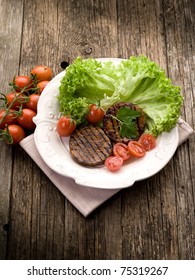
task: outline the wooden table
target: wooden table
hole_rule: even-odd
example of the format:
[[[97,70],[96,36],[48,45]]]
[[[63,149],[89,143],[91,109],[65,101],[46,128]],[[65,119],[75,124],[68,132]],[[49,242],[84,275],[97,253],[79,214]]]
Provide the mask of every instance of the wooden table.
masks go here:
[[[195,141],[192,137],[178,148],[174,156],[164,169],[151,178],[136,183],[130,188],[122,190],[92,213],[89,217],[85,218],[74,207],[58,190],[27,154],[19,145],[14,147],[7,145],[1,141],[0,148],[0,259],[7,259],[188,259],[195,259]],[[195,6],[193,0],[166,1],[160,0],[137,1],[133,0],[80,0],[50,0],[46,1],[32,0],[12,0],[6,1],[0,0],[0,27],[1,31],[0,50],[1,59],[0,74],[0,88],[1,92],[7,93],[9,87],[8,83],[12,81],[13,76],[18,74],[25,75],[36,65],[45,64],[51,67],[55,75],[62,71],[60,64],[64,61],[72,62],[77,56],[87,57],[112,57],[127,58],[132,55],[143,54],[158,63],[164,69],[175,84],[181,86],[184,99],[184,105],[182,109],[182,118],[194,128],[195,109],[194,98],[194,46],[195,31],[194,18]]]

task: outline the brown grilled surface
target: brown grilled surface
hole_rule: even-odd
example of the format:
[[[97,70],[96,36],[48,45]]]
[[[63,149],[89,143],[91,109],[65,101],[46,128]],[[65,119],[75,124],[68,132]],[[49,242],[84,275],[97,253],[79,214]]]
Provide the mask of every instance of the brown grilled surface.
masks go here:
[[[111,141],[115,143],[118,142],[128,143],[131,139],[124,137],[126,138],[122,138],[120,135],[120,123],[114,118],[112,116],[116,117],[118,110],[122,107],[127,107],[137,111],[141,112],[141,115],[136,119],[137,133],[138,135],[136,139],[134,137],[134,140],[138,139],[143,132],[144,132],[145,124],[145,115],[142,109],[138,106],[134,104],[125,102],[120,102],[115,105],[111,106],[107,111],[104,117],[103,122],[103,128],[105,132],[111,140]]]
[[[70,153],[73,159],[77,162],[82,165],[89,166],[95,166],[102,165],[107,157],[112,154],[112,145],[110,140],[103,130],[99,127],[98,126],[88,125],[90,126],[81,127],[76,129],[75,131],[71,136],[69,142]]]

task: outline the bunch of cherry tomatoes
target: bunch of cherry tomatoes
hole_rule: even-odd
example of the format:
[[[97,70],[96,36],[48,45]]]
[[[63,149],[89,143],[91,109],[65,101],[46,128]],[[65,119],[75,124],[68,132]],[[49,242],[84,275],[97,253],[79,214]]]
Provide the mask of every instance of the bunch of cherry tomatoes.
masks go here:
[[[47,66],[43,65],[39,65],[34,67],[30,72],[30,76],[15,76],[11,84],[10,82],[11,89],[6,95],[0,92],[0,101],[1,99],[0,108],[0,140],[5,140],[9,144],[17,144],[26,136],[34,132],[35,126],[33,119],[37,113],[37,104],[40,96],[43,90],[51,79],[53,74],[51,68]]]

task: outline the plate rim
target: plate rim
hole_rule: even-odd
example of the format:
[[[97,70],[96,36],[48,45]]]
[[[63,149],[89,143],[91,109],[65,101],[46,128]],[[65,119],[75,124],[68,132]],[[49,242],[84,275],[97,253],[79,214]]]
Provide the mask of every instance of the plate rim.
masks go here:
[[[35,131],[34,132],[34,136],[35,144],[39,153],[41,157],[48,167],[60,175],[64,176],[66,178],[70,178],[74,180],[76,184],[79,184],[80,186],[87,187],[105,189],[121,189],[126,188],[132,186],[135,182],[139,181],[144,180],[153,176],[162,170],[168,163],[172,158],[178,146],[179,140],[179,136],[178,125],[177,125],[169,132],[167,134],[173,133],[175,138],[175,142],[170,156],[166,158],[166,161],[164,161],[160,168],[156,171],[154,171],[145,176],[137,178],[136,179],[136,175],[132,180],[129,177],[129,181],[125,180],[121,184],[121,185],[112,186],[102,185],[93,184],[92,182],[88,183],[77,177],[76,178],[73,171],[73,175],[67,174],[65,174],[53,166],[50,161],[47,160],[43,151],[41,148],[38,137],[39,135],[38,128],[40,125],[45,123],[55,125],[57,121],[57,119],[53,120],[52,118],[48,119],[44,119],[41,114],[40,110],[42,101],[47,95],[48,90],[52,87],[55,82],[59,80],[60,82],[61,78],[65,75],[65,69],[58,74],[51,80],[43,91],[41,95],[38,103],[37,114],[33,119],[36,125]],[[108,60],[116,61],[120,61],[125,59],[117,58],[96,58],[97,60],[104,61],[110,61]],[[58,136],[58,143],[62,143],[59,145],[63,145],[62,139]],[[112,175],[114,179],[115,178],[117,174],[112,172],[107,171]],[[102,167],[96,167],[98,168],[93,168],[93,170],[96,170]],[[55,95],[55,100],[57,100],[56,96]],[[86,168],[90,170],[92,168]],[[79,166],[78,162],[76,164]]]

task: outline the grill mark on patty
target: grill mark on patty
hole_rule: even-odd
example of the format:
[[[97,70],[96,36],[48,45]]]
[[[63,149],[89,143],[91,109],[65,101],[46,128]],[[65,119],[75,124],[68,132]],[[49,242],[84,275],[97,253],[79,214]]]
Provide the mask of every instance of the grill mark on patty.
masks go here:
[[[113,116],[111,115],[116,116],[117,113],[116,110],[108,110],[107,113],[104,118],[104,128],[106,133],[110,139],[114,142],[120,142],[120,125],[119,121],[112,117]],[[113,109],[115,109],[114,107]]]
[[[81,127],[76,129],[71,136],[69,142],[70,153],[74,160],[83,165],[90,166],[96,166],[104,163],[105,159],[112,153],[112,145],[109,139],[102,129],[98,127],[95,127],[91,125],[92,126]]]
[[[82,150],[86,143],[83,143],[82,138],[78,137],[77,133],[75,133],[75,134],[71,136],[71,138],[74,142],[74,148],[70,146],[71,151],[72,153],[72,155],[74,158],[76,153],[76,159],[77,157],[79,161],[80,161],[84,160]],[[87,162],[90,162],[91,160],[90,156],[89,158],[89,153],[88,153],[84,156],[87,158]],[[71,145],[71,141],[69,144]]]
[[[99,154],[100,158],[103,159],[108,154],[110,149],[110,144],[109,146],[107,137],[103,131],[99,129],[95,129],[97,130],[94,130],[94,134],[90,135],[93,141],[94,141],[93,144],[95,144],[95,145],[102,153]],[[100,146],[98,142],[100,142],[100,138],[101,140]],[[104,142],[101,141],[103,140]]]
[[[83,130],[84,134],[82,134],[86,137],[87,137],[88,140],[86,144],[90,144],[89,145],[91,149],[89,151],[91,154],[91,156],[94,156],[94,154],[102,160],[102,158],[103,158],[101,153],[99,154],[97,154],[94,146],[96,146],[96,150],[97,148],[100,149],[102,148],[100,147],[102,146],[98,145],[97,140],[100,138],[96,139],[98,138],[94,137],[94,135],[97,130],[92,131],[94,132],[94,134],[91,133],[91,129],[90,131],[87,126],[86,129]],[[102,139],[102,136],[100,133],[101,137]],[[92,141],[93,140],[95,141]]]
[[[76,150],[74,154],[76,155],[73,155],[77,158],[79,153],[79,158],[78,160],[83,162],[84,164],[91,163],[91,165],[94,161],[94,151],[93,146],[92,146],[90,141],[86,141],[86,135],[83,133],[82,135],[79,131],[78,135],[73,136],[75,143],[76,147],[74,147],[74,150]],[[84,156],[83,150],[86,149],[87,147],[87,152]],[[97,161],[97,156],[95,153],[95,158]],[[87,132],[85,131],[83,130],[83,132]]]

